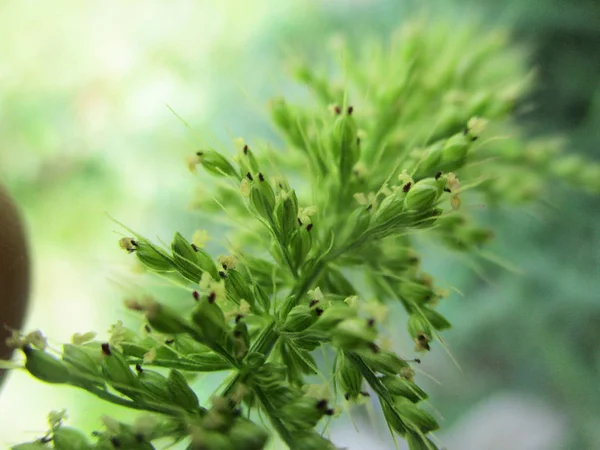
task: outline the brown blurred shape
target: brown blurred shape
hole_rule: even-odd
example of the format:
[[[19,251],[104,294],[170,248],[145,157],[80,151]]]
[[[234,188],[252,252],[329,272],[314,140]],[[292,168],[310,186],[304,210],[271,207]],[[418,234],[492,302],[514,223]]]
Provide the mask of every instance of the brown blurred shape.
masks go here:
[[[29,291],[29,256],[23,226],[16,206],[2,186],[0,186],[0,359],[10,359],[12,352],[6,345],[5,340],[11,334],[7,328],[20,329],[23,323],[26,311]],[[5,373],[0,368],[0,384],[2,383]]]

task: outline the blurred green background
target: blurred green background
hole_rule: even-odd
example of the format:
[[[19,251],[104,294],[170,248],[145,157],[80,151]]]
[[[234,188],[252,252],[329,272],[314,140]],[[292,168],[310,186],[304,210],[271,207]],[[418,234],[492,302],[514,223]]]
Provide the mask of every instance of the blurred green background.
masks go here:
[[[344,32],[352,43],[373,35],[385,38],[398,25],[424,9],[430,17],[443,17],[459,26],[465,21],[478,20],[484,28],[500,25],[510,28],[514,42],[530,48],[530,64],[539,70],[540,80],[530,102],[535,107],[520,117],[533,135],[562,132],[567,138],[567,152],[582,153],[598,161],[600,144],[600,2],[594,0],[475,1],[471,0],[434,1],[366,0],[298,1],[240,0],[164,2],[35,2],[8,0],[0,3],[0,179],[20,205],[26,219],[34,261],[33,304],[26,328],[42,328],[56,346],[76,332],[103,330],[124,314],[120,300],[139,289],[163,289],[159,282],[135,277],[128,259],[117,248],[120,229],[106,214],[149,236],[169,240],[174,229],[188,235],[204,224],[192,201],[206,189],[188,173],[182,159],[205,140],[227,144],[232,137],[273,137],[264,109],[269,96],[284,93],[300,94],[285,75],[285,62],[290,49],[321,58],[332,35]],[[600,327],[600,200],[558,185],[551,186],[538,204],[519,209],[483,210],[480,219],[493,225],[497,235],[491,250],[521,269],[519,275],[490,264],[476,269],[454,255],[425,247],[427,269],[441,281],[457,287],[463,295],[453,294],[440,308],[456,327],[444,335],[462,369],[458,370],[441,350],[433,353],[422,366],[442,384],[430,383],[432,402],[444,417],[440,438],[452,449],[600,449]],[[44,432],[47,411],[68,407],[72,423],[93,430],[104,407],[81,393],[40,384],[19,373],[13,373],[0,395],[0,447],[33,438]],[[338,443],[352,448],[394,448],[385,434],[370,432],[367,423],[359,437],[342,423],[331,432]],[[167,103],[195,129],[198,139],[167,109]]]

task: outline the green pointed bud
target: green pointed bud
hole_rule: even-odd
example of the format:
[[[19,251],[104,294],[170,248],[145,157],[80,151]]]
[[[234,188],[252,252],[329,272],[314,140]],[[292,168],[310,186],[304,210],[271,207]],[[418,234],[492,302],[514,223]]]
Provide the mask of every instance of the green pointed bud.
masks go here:
[[[179,233],[175,233],[171,246],[174,262],[177,269],[185,278],[195,283],[199,282],[202,275],[202,271],[198,263],[198,259],[197,254],[191,244]]]
[[[342,114],[337,117],[334,123],[331,136],[331,146],[334,159],[339,161],[339,168],[342,183],[345,183],[352,172],[353,167],[358,161],[360,157],[360,148],[357,141],[357,126],[351,114],[352,109],[350,107],[347,114]]]
[[[416,211],[418,212],[427,211],[434,207],[442,192],[446,180],[437,180],[434,178],[426,178],[419,181],[412,186],[406,194],[404,201],[404,206],[407,211]]]
[[[396,410],[405,423],[410,427],[416,427],[424,434],[437,430],[440,426],[432,415],[420,409],[408,399],[401,397],[397,397],[394,402]]]
[[[424,438],[416,433],[410,432],[406,434],[405,438],[407,442],[409,450],[437,450],[438,448],[430,439],[426,437]]]
[[[204,299],[198,303],[192,314],[192,321],[198,326],[200,334],[206,343],[210,343],[221,342],[223,336],[226,332],[228,327],[222,310],[217,304],[206,299]]]
[[[225,286],[228,298],[237,304],[240,304],[241,300],[246,300],[252,307],[255,303],[255,299],[251,289],[251,282],[236,269],[229,269],[227,272],[227,276],[225,279]]]
[[[391,428],[397,433],[403,437],[407,432],[407,426],[396,411],[385,402],[382,402],[381,405],[385,420],[389,426]]]
[[[237,160],[242,175],[249,173],[259,173],[259,168],[258,163],[253,153],[247,145],[243,145],[240,149],[238,153]]]
[[[362,391],[363,377],[358,367],[354,364],[341,351],[337,353],[336,368],[336,375],[338,383],[344,393],[345,393],[346,399],[354,399],[360,395]]]
[[[25,368],[30,374],[39,379],[48,383],[54,383],[58,384],[69,383],[71,376],[68,368],[65,363],[42,350],[40,350],[27,346],[22,349],[26,357]]]
[[[200,160],[200,162],[207,171],[213,174],[221,176],[228,176],[237,178],[238,176],[234,168],[227,159],[221,154],[212,150],[207,150],[196,153]]]
[[[262,366],[265,362],[265,355],[255,352],[249,352],[244,359],[244,366],[250,369],[256,369]]]
[[[219,280],[220,278],[219,271],[212,257],[204,250],[200,248],[196,247],[195,250],[197,259],[196,260],[198,265],[202,271],[209,273],[214,280]]]
[[[269,434],[263,429],[248,420],[242,418],[238,418],[233,426],[227,433],[228,436],[234,449],[239,450],[260,450],[264,449],[269,439]]]
[[[298,305],[293,307],[287,316],[283,325],[283,331],[290,332],[299,332],[307,328],[313,324],[317,318],[317,315],[315,311],[307,305]]]
[[[104,357],[101,363],[102,372],[107,382],[116,390],[133,399],[140,398],[141,386],[137,377],[130,368],[122,353],[112,346],[108,344],[102,344]]]
[[[185,332],[188,326],[188,325],[181,316],[181,315],[169,307],[154,301],[149,301],[146,307],[146,317],[150,326],[156,331],[167,334],[177,334]]]
[[[318,319],[311,328],[316,330],[329,331],[343,321],[347,319],[351,319],[356,317],[356,310],[349,307],[345,302],[337,302],[325,308],[322,314],[318,318]]]
[[[411,337],[416,338],[421,335],[432,336],[432,331],[431,326],[427,319],[417,312],[411,314],[408,321],[408,330]]]
[[[304,262],[311,248],[312,244],[312,239],[311,232],[304,227],[302,227],[293,232],[290,241],[290,247],[292,255],[293,263],[295,268],[300,268]]]
[[[141,387],[148,397],[150,399],[154,401],[164,402],[168,402],[170,398],[167,386],[167,378],[160,373],[152,370],[144,369],[138,366],[138,377]]]
[[[231,363],[222,358],[221,356],[215,353],[202,353],[198,354],[193,354],[187,355],[187,359],[191,361],[201,367],[201,371],[206,372],[212,372],[219,371],[228,370],[232,368]]]
[[[417,280],[412,281],[401,281],[398,286],[398,292],[402,298],[406,300],[410,304],[416,304],[420,306],[430,301],[435,298],[435,293],[431,287],[431,286]]]
[[[413,382],[401,377],[387,375],[379,379],[381,382],[389,392],[395,396],[400,396],[406,398],[414,403],[427,399],[428,395]]]
[[[88,375],[100,377],[101,373],[99,364],[102,358],[101,348],[97,345],[93,347],[95,348],[79,346],[72,344],[64,344],[62,358],[65,362],[72,365],[80,371]]]
[[[188,411],[195,411],[198,409],[199,405],[198,399],[194,391],[191,389],[182,373],[175,369],[172,369],[167,379],[167,390],[173,404],[177,405]]]
[[[174,271],[176,267],[174,262],[169,255],[159,248],[146,240],[139,240],[135,252],[140,262],[148,268],[157,272],[169,272]]]
[[[335,346],[348,350],[353,350],[367,346],[377,339],[377,333],[375,328],[368,325],[366,320],[356,317],[352,318],[346,319],[338,323],[331,331],[332,340]]]
[[[294,429],[299,431],[314,428],[318,422],[329,410],[326,400],[319,400],[312,397],[304,396],[284,405],[280,411],[282,418],[290,428]]]
[[[438,312],[429,308],[425,307],[421,307],[421,311],[425,316],[430,323],[436,330],[442,330],[446,329],[451,328],[451,324]]]
[[[275,203],[275,196],[272,188],[268,182],[264,178],[263,174],[257,174],[258,180],[255,179],[251,185],[250,194],[250,203],[258,214],[272,225],[274,224],[274,218],[273,218]]]
[[[446,172],[454,171],[460,168],[464,165],[468,151],[472,144],[471,138],[462,132],[454,135],[447,140],[444,144],[441,156],[439,170],[442,170]]]
[[[438,141],[425,149],[422,158],[417,161],[413,171],[412,176],[415,181],[418,181],[428,176],[432,176],[438,172],[441,165],[441,161],[444,144],[442,141]]]
[[[233,330],[233,336],[232,341],[235,358],[239,361],[243,359],[246,355],[250,347],[250,337],[246,323],[240,320],[236,324]]]
[[[386,197],[381,203],[373,215],[372,224],[373,228],[389,225],[393,225],[394,221],[398,219],[405,210],[405,199],[408,195],[402,187]]]
[[[265,292],[260,286],[259,284],[255,284],[253,287],[255,297],[258,301],[258,302],[263,309],[264,311],[268,313],[271,307],[271,301],[269,297]]]
[[[88,450],[93,448],[85,435],[81,431],[69,427],[61,426],[53,430],[53,438],[54,448],[58,450]]]
[[[278,226],[278,228],[282,236],[285,243],[289,242],[292,234],[298,227],[297,216],[298,218],[298,202],[294,190],[286,191],[282,191],[279,195],[279,198],[275,207],[275,216]]]
[[[396,355],[395,353],[388,351],[375,350],[375,347],[365,350],[361,350],[358,352],[368,366],[374,371],[388,375],[395,375],[400,373],[404,368],[409,367],[408,363]]]

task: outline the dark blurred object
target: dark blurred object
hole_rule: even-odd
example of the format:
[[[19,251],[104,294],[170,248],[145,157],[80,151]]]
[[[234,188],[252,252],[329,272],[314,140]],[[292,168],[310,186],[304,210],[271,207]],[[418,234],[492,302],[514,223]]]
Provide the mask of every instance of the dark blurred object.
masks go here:
[[[29,290],[29,257],[22,223],[15,205],[5,190],[0,185],[0,359],[10,359],[12,352],[6,345],[5,340],[11,334],[7,328],[18,329],[22,326],[26,310]],[[0,384],[4,377],[4,371],[0,369]]]

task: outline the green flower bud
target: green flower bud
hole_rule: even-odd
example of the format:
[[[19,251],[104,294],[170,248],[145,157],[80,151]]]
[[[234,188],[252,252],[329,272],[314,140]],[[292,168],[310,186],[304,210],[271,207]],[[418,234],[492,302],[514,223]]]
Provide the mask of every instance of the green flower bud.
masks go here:
[[[418,212],[427,211],[434,207],[441,194],[443,191],[443,185],[445,184],[445,180],[437,180],[434,178],[426,178],[419,181],[412,186],[406,195],[404,202],[404,208],[408,211],[416,211]]]
[[[324,309],[323,313],[319,316],[317,321],[312,325],[311,329],[316,330],[329,331],[341,322],[347,319],[351,319],[356,317],[356,310],[350,307],[346,304],[342,302],[336,302]]]
[[[402,298],[410,304],[424,305],[435,297],[435,293],[430,286],[417,280],[412,281],[402,280],[398,286],[398,292]]]
[[[308,351],[298,349],[295,345],[290,342],[283,342],[280,346],[280,350],[282,362],[286,366],[290,383],[300,385],[304,384],[304,379],[303,374],[313,375],[317,373],[316,363]]]
[[[250,369],[256,369],[262,366],[265,362],[265,355],[255,352],[249,352],[244,359],[244,366]]]
[[[407,433],[407,429],[406,425],[395,409],[389,406],[386,402],[382,402],[381,405],[385,420],[390,427],[397,433],[402,436],[403,436]]]
[[[471,146],[472,145],[470,137],[461,132],[454,135],[445,142],[441,156],[440,165],[439,169],[446,172],[450,171],[454,171],[460,168],[464,165],[467,153]]]
[[[177,369],[172,369],[167,379],[167,390],[173,404],[177,405],[188,411],[195,411],[198,409],[199,405],[198,399],[195,393],[188,384],[184,376]]]
[[[353,399],[362,393],[362,389],[363,377],[358,367],[345,357],[343,352],[337,352],[336,369],[336,373],[337,381],[343,392],[344,392],[347,399]]]
[[[407,195],[404,189],[399,189],[386,197],[379,206],[373,216],[372,225],[373,228],[383,227],[387,225],[393,225],[393,221],[399,217],[405,211],[405,203],[404,201]]]
[[[154,301],[149,301],[146,307],[146,317],[150,326],[155,330],[161,333],[170,334],[177,334],[185,332],[188,327],[188,325],[178,313],[167,306]]]
[[[255,284],[253,287],[255,297],[265,312],[269,312],[271,307],[271,301],[269,297],[265,292],[260,286],[259,284]]]
[[[438,312],[429,308],[425,307],[421,307],[421,311],[425,316],[432,326],[437,330],[442,330],[446,329],[451,328],[451,324]]]
[[[245,357],[248,352],[250,345],[250,338],[248,330],[246,323],[242,321],[238,321],[235,326],[233,330],[233,337],[232,341],[233,345],[233,353],[237,360],[241,360]]]
[[[243,300],[246,300],[252,306],[256,303],[251,288],[251,282],[238,271],[234,269],[229,269],[227,272],[227,276],[225,279],[225,286],[228,298],[238,304]]]
[[[350,107],[348,110],[349,115],[343,114],[337,117],[334,123],[331,136],[331,146],[334,159],[339,161],[339,167],[342,185],[346,182],[354,166],[358,161],[360,157],[360,148],[357,142],[357,127],[353,117],[350,115],[352,110]]]
[[[444,144],[443,142],[439,141],[425,149],[423,157],[417,161],[416,165],[412,174],[413,180],[418,181],[425,177],[433,175],[439,171],[441,166],[440,161],[441,161]]]
[[[59,384],[68,383],[71,377],[67,365],[62,361],[54,357],[42,350],[40,350],[27,346],[22,349],[26,357],[25,367],[31,375],[45,382]]]
[[[101,363],[102,372],[107,382],[109,382],[114,389],[133,399],[139,398],[141,386],[137,377],[130,368],[122,353],[115,348],[111,347],[107,344],[102,344],[104,357]]]
[[[331,331],[332,340],[335,346],[348,350],[354,350],[369,345],[377,338],[377,334],[375,328],[368,325],[366,320],[357,317],[343,320],[339,323]]]
[[[312,238],[311,233],[306,227],[301,227],[294,232],[291,237],[290,242],[290,246],[292,255],[293,263],[296,268],[300,268],[304,262],[311,248],[312,244]]]
[[[220,342],[228,327],[227,326],[223,312],[217,304],[204,299],[205,300],[200,301],[192,314],[192,320],[199,328],[199,332],[206,343]]]
[[[215,353],[202,353],[198,354],[191,354],[187,355],[187,359],[200,366],[202,371],[205,372],[219,371],[228,370],[232,368],[231,363],[222,358],[221,356]]]
[[[71,344],[64,344],[62,358],[66,362],[72,365],[80,371],[85,373],[88,375],[100,377],[101,376],[100,363],[102,356],[101,350],[97,344],[94,348],[79,346]]]
[[[367,350],[361,350],[358,352],[365,362],[373,371],[389,375],[395,375],[400,373],[404,368],[409,367],[408,363],[402,359],[398,357],[395,353],[387,351],[373,351],[373,349],[369,349]]]
[[[207,150],[196,153],[200,160],[200,162],[207,171],[216,175],[222,176],[239,177],[234,168],[222,154],[212,150]]]
[[[333,411],[328,408],[326,400],[319,400],[312,397],[303,396],[283,406],[280,411],[282,418],[291,429],[300,431],[314,428],[318,422],[328,411]]]
[[[397,397],[395,400],[395,407],[399,415],[409,427],[415,427],[425,434],[435,430],[439,428],[439,425],[433,416],[419,408],[409,400],[402,397]]]
[[[244,144],[240,146],[240,148],[238,152],[237,161],[240,168],[240,172],[243,174],[250,173],[259,173],[259,168],[258,163],[253,153],[248,146]]]
[[[179,233],[175,233],[175,235],[171,245],[174,262],[177,269],[183,276],[194,283],[198,283],[200,280],[202,275],[202,271],[198,264],[198,259],[197,254],[191,244]]]
[[[307,328],[313,324],[317,317],[316,312],[307,305],[297,305],[289,312],[283,325],[283,331],[292,332],[299,332]]]
[[[298,433],[294,435],[294,443],[296,444],[295,448],[299,450],[336,450],[337,448],[334,444],[319,434],[315,432],[305,433]]]
[[[157,272],[170,272],[175,270],[176,268],[174,261],[164,251],[150,243],[148,240],[138,240],[136,250],[136,255],[140,262],[147,267]]]
[[[400,396],[406,398],[414,403],[427,399],[428,395],[414,383],[404,378],[387,375],[379,379],[381,382],[389,392],[395,396]]]
[[[432,336],[432,331],[431,326],[427,319],[417,312],[411,314],[408,321],[408,331],[412,338],[416,338],[421,335]]]
[[[281,192],[278,200],[275,206],[275,217],[281,234],[285,243],[289,242],[292,234],[298,227],[297,216],[298,218],[298,201],[294,191],[292,190],[285,192]]]
[[[196,247],[196,260],[198,265],[203,271],[209,273],[214,280],[219,280],[220,278],[218,269],[212,257],[204,250],[200,248]]]
[[[258,214],[272,225],[274,225],[274,220],[273,216],[275,205],[275,195],[272,188],[269,183],[265,180],[263,175],[259,173],[258,176],[258,180],[254,180],[251,186],[250,193],[250,203]]]
[[[68,427],[60,426],[53,431],[53,438],[54,448],[58,450],[87,450],[93,448],[85,435],[80,431],[76,429]]]
[[[234,449],[239,450],[262,450],[266,445],[270,435],[263,429],[248,420],[238,418],[232,428],[229,430],[227,434]]]
[[[144,369],[138,366],[138,379],[143,390],[151,400],[161,402],[169,402],[170,398],[167,386],[167,378],[160,373],[152,370]]]

